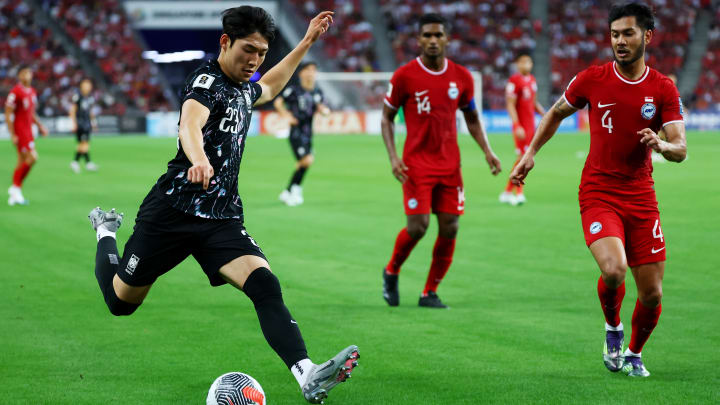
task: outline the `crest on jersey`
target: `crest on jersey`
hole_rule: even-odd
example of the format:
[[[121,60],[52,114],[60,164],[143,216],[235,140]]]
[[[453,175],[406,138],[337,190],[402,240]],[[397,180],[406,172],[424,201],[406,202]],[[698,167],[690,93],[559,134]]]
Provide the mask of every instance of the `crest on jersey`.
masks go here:
[[[649,102],[644,104],[643,105],[641,109],[641,114],[644,119],[648,120],[652,119],[655,115],[657,109],[654,103]]]
[[[450,87],[448,90],[448,95],[450,99],[457,99],[459,95],[459,89],[457,88],[457,84],[454,82],[450,82]]]

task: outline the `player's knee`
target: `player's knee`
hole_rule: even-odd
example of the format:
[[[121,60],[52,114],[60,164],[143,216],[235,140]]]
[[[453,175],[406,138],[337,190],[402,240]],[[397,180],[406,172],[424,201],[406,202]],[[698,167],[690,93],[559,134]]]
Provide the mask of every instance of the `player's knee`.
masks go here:
[[[624,281],[626,273],[626,267],[625,263],[613,259],[609,259],[600,264],[600,265],[603,276],[603,279],[608,286],[612,288],[619,286]]]
[[[429,225],[428,221],[417,220],[415,221],[411,221],[408,223],[407,230],[408,234],[414,239],[418,239],[422,238],[425,234]]]
[[[301,166],[305,168],[309,168],[314,162],[314,156],[312,155],[306,155],[301,161]]]
[[[662,296],[662,288],[659,286],[651,288],[647,288],[639,291],[638,295],[640,300],[643,305],[647,307],[654,308],[661,304]]]
[[[444,221],[446,222],[440,224],[439,229],[439,233],[441,237],[449,239],[454,239],[457,235],[459,228],[459,221],[456,219],[452,220]]]
[[[278,278],[268,269],[264,267],[260,267],[251,272],[243,286],[243,290],[250,299],[256,305],[268,300],[282,300],[282,290]]]
[[[105,298],[106,303],[112,315],[117,316],[126,316],[130,315],[136,311],[140,304],[131,303],[121,300],[117,295],[112,287],[107,290]]]

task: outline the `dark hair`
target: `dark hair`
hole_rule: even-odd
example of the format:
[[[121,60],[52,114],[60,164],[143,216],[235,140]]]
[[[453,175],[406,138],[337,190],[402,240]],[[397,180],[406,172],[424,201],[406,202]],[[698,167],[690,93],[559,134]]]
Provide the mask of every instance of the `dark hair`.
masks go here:
[[[442,16],[436,13],[428,13],[421,16],[418,22],[418,31],[421,31],[422,27],[427,24],[442,24],[446,31],[448,28],[447,20]]]
[[[317,69],[317,63],[313,61],[308,61],[306,62],[302,62],[299,66],[297,70],[297,72],[299,72],[310,66],[315,66]]]
[[[263,9],[258,7],[246,6],[241,6],[230,8],[223,11],[222,16],[223,34],[227,34],[230,39],[230,47],[236,39],[244,38],[256,32],[266,39],[269,43],[274,40],[276,27],[272,16]]]
[[[614,21],[624,17],[635,17],[638,26],[645,31],[655,29],[655,23],[652,9],[647,4],[636,2],[631,2],[629,3],[613,5],[609,12],[608,23],[609,27]]]
[[[514,61],[515,60],[516,61],[525,56],[530,57],[532,60],[532,56],[529,50],[522,50],[516,53]]]
[[[16,74],[18,74],[22,71],[26,69],[31,69],[31,66],[28,64],[19,64],[17,68]]]

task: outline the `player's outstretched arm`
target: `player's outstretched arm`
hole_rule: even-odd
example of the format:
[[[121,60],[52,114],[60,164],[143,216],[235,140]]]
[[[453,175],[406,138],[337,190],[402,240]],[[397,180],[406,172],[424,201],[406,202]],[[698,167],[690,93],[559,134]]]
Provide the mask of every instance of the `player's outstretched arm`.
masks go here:
[[[529,172],[534,166],[534,157],[541,148],[556,132],[562,120],[573,114],[577,110],[566,102],[564,98],[560,98],[555,104],[543,117],[539,125],[530,146],[510,175],[510,179],[512,183],[517,185],[524,184],[524,180]]]
[[[407,179],[407,167],[402,160],[398,157],[394,140],[394,131],[395,127],[394,123],[394,119],[398,111],[385,105],[383,108],[381,120],[381,131],[383,140],[390,159],[393,175],[403,184]]]
[[[287,83],[310,48],[319,38],[324,33],[328,30],[333,21],[332,15],[335,13],[328,11],[323,11],[311,20],[305,36],[295,48],[284,58],[264,75],[258,82],[262,88],[262,92],[261,96],[255,103],[255,105],[263,104],[271,100],[280,93]]]
[[[485,154],[487,162],[493,175],[496,175],[501,172],[501,164],[499,160],[492,150],[488,139],[481,124],[477,110],[473,108],[474,109],[469,109],[463,110],[464,117],[470,133],[481,148]]]
[[[5,105],[5,121],[7,125],[11,140],[14,145],[17,145],[17,136],[15,135],[14,128],[13,116],[14,108],[9,105]]]
[[[188,171],[187,178],[193,183],[202,183],[205,190],[209,187],[210,180],[214,174],[214,170],[204,150],[202,129],[206,122],[210,114],[210,110],[199,102],[193,99],[187,99],[183,104],[181,110],[181,117],[179,127],[179,139],[185,154],[193,166]]]
[[[662,154],[666,160],[677,162],[682,162],[687,157],[687,148],[684,122],[674,122],[666,125],[663,129],[665,133],[667,141],[662,140],[659,136],[650,129],[646,128],[637,133],[642,136],[640,141],[657,152]]]

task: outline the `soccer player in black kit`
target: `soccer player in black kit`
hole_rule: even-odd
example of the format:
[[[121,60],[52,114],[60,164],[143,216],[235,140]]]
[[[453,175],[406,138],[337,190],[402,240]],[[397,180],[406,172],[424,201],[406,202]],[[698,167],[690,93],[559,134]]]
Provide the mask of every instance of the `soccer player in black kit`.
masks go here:
[[[133,233],[125,246],[122,258],[118,253],[115,234],[122,221],[122,214],[95,208],[89,216],[98,238],[95,274],[106,303],[113,315],[130,315],[139,307],[156,279],[192,255],[206,274],[212,287],[228,283],[244,292],[253,303],[265,338],[296,378],[307,401],[320,404],[331,389],[349,376],[359,357],[357,346],[349,346],[324,364],[314,364],[309,358],[298,325],[284,304],[280,285],[258,244],[247,232],[243,224],[243,208],[238,192],[238,171],[245,144],[253,106],[270,101],[281,91],[310,47],[331,25],[333,12],[324,11],[311,20],[306,34],[294,50],[255,83],[248,81],[262,63],[274,36],[275,28],[273,18],[260,7],[242,6],[225,10],[222,15],[223,32],[220,38],[220,53],[217,59],[206,62],[188,77],[183,91],[177,156],[168,163],[168,171],[160,177],[140,206]]]
[[[301,184],[305,174],[314,161],[312,146],[312,123],[315,112],[319,112],[324,115],[330,114],[330,110],[324,103],[323,93],[315,84],[317,72],[317,65],[313,62],[302,63],[298,70],[299,85],[290,85],[283,91],[281,96],[276,98],[274,105],[279,114],[287,119],[291,126],[289,139],[291,148],[297,161],[295,170],[287,187],[278,198],[289,206],[295,206],[304,203]]]
[[[85,166],[87,170],[92,171],[97,170],[97,166],[91,161],[89,154],[89,144],[91,132],[96,126],[95,118],[92,111],[95,101],[91,94],[93,86],[91,80],[86,78],[81,81],[79,91],[73,95],[71,108],[69,114],[78,143],[74,159],[71,163],[71,169],[76,173],[80,173],[80,159],[85,158]]]

